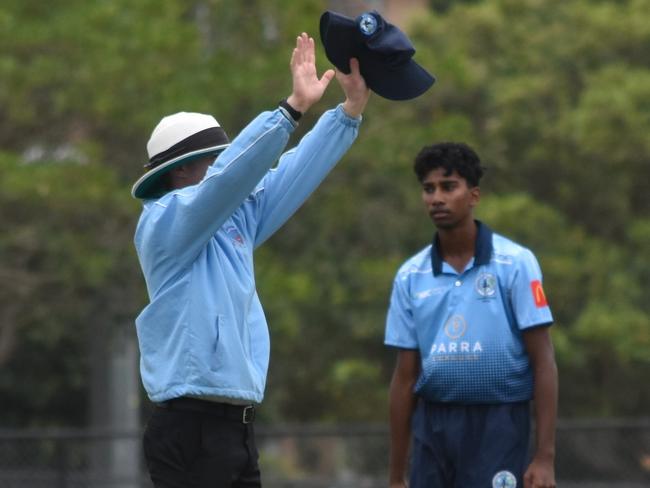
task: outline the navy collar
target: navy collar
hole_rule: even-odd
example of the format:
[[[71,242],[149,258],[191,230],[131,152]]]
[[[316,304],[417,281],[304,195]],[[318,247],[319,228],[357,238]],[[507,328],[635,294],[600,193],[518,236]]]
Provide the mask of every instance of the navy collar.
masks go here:
[[[474,266],[489,264],[493,250],[492,239],[493,232],[488,226],[477,220],[475,220],[477,228],[477,234],[475,244]],[[431,251],[431,256],[432,268],[434,276],[439,276],[442,272],[442,265],[443,261],[439,251],[439,243],[438,232],[434,236]]]

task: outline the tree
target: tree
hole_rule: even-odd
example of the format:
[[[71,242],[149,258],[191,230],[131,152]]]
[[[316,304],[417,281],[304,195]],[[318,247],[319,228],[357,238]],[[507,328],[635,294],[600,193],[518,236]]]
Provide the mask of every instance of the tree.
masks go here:
[[[441,140],[465,141],[477,149],[487,167],[480,214],[492,227],[534,249],[545,271],[545,286],[557,323],[553,334],[560,364],[562,415],[646,414],[650,401],[639,387],[650,372],[647,354],[650,308],[645,293],[650,276],[647,254],[650,201],[645,190],[649,164],[648,56],[650,0],[499,1],[433,2],[431,14],[417,17],[408,32],[417,49],[415,59],[437,76],[437,83],[422,98],[398,104],[372,96],[357,143],[297,215],[257,252],[258,287],[271,326],[272,354],[267,400],[260,414],[267,419],[385,420],[386,390],[395,355],[383,347],[383,327],[392,278],[400,263],[428,243],[434,230],[420,208],[419,189],[410,165],[421,146]],[[254,116],[290,92],[288,56],[296,34],[305,29],[318,40],[318,19],[328,2],[181,0],[88,2],[61,0],[54,8],[41,2],[6,0],[0,8],[0,126],[3,235],[0,239],[1,315],[0,380],[6,424],[82,423],[84,416],[62,402],[64,397],[81,406],[90,389],[88,338],[110,346],[110,330],[129,326],[147,299],[133,251],[132,234],[139,207],[128,195],[131,182],[141,174],[149,132],[161,116],[183,109],[214,113],[232,137]],[[304,134],[320,112],[343,99],[334,82],[323,101],[306,114],[292,141]],[[319,44],[318,61],[320,68],[330,67]]]
[[[104,352],[99,346],[110,347],[112,336],[116,329],[130,324],[144,296],[132,246],[128,246],[134,224],[134,204],[111,171],[98,165],[58,164],[25,165],[18,162],[17,158],[4,154],[0,158],[0,175],[4,188],[0,198],[0,209],[4,230],[0,238],[1,274],[5,279],[0,287],[2,354],[0,358],[0,389],[5,409],[4,425],[47,424],[57,421],[77,426],[88,421],[86,406],[92,384],[90,363],[93,353]]]

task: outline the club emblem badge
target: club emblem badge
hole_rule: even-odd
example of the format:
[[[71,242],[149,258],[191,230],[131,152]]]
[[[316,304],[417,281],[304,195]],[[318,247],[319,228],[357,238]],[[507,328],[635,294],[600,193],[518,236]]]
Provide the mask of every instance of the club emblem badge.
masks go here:
[[[374,16],[369,13],[365,13],[360,16],[358,23],[360,31],[366,36],[370,36],[374,34],[377,29],[378,25],[377,20]]]
[[[475,282],[475,288],[478,293],[483,297],[490,297],[494,296],[496,292],[497,280],[493,274],[489,273],[481,273],[477,278]]]
[[[501,471],[496,473],[492,481],[492,488],[516,488],[517,484],[517,481],[515,477],[511,472],[507,471]]]

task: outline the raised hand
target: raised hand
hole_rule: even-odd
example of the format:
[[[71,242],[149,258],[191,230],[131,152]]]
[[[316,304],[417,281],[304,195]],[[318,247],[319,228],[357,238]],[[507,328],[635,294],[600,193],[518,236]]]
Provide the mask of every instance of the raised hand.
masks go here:
[[[319,80],[315,63],[315,50],[314,39],[303,32],[296,40],[296,46],[292,54],[290,64],[293,80],[293,90],[291,95],[287,99],[287,103],[295,109],[303,113],[307,111],[313,104],[319,101],[335,74],[333,70],[327,70]]]
[[[346,74],[338,70],[336,72],[336,77],[346,96],[346,100],[343,104],[343,108],[347,114],[353,117],[358,117],[364,110],[370,95],[370,90],[368,89],[364,79],[360,73],[358,60],[355,58],[350,58],[350,74]]]

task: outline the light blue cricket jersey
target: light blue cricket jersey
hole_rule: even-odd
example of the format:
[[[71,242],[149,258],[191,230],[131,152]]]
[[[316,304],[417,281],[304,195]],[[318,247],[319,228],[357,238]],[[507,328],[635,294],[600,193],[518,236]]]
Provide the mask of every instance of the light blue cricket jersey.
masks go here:
[[[385,344],[406,349],[418,349],[421,356],[421,373],[415,388],[417,394],[430,401],[475,404],[489,404],[530,400],[533,392],[533,377],[521,332],[539,325],[550,325],[553,319],[543,291],[540,267],[531,251],[492,231],[484,224],[477,222],[478,230],[475,255],[460,275],[448,264],[442,261],[436,246],[430,245],[406,261],[400,268],[394,281],[386,327]]]
[[[218,157],[199,184],[170,192],[159,199],[146,201],[135,233],[135,244],[147,286],[150,302],[135,320],[141,356],[140,366],[142,381],[150,399],[157,402],[184,395],[222,397],[239,401],[262,402],[270,351],[268,327],[256,290],[253,263],[253,251],[276,231],[303,203],[348,149],[356,137],[361,119],[350,118],[340,106],[325,113],[295,148],[281,155],[295,126],[278,110],[262,113],[246,127]],[[280,156],[277,168],[271,168]]]

